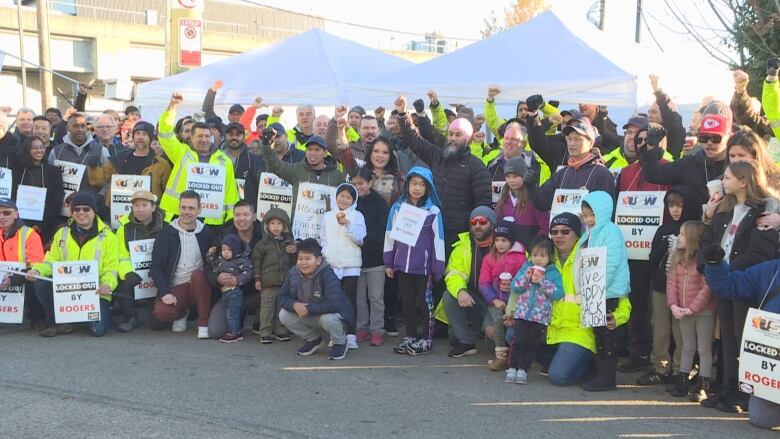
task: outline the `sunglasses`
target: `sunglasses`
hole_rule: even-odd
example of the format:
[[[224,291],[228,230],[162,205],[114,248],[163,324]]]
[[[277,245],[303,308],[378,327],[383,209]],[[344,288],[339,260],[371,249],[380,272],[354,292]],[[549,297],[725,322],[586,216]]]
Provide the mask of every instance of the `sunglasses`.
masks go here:
[[[93,210],[89,207],[74,207],[70,210],[74,213],[87,213],[92,211]]]
[[[485,225],[489,223],[488,219],[484,216],[480,216],[478,217],[473,218],[469,221],[471,226],[481,225]]]
[[[638,138],[637,138],[635,142],[638,146],[646,143],[646,138],[640,138],[642,137]]]
[[[720,143],[722,140],[722,136],[720,135],[699,135],[698,138],[698,142],[702,144],[705,144],[711,141],[714,144]]]
[[[549,231],[550,236],[562,235],[565,236],[570,234],[571,230],[567,228],[565,229],[554,229]]]

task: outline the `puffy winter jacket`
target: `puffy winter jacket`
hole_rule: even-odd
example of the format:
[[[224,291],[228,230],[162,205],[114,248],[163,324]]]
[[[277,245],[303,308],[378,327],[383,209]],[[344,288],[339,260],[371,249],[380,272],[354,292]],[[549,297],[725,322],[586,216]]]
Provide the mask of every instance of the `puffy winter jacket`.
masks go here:
[[[640,153],[640,161],[645,180],[650,183],[688,186],[694,190],[694,202],[700,205],[707,203],[709,196],[706,185],[708,181],[722,178],[725,168],[725,160],[717,162],[708,159],[702,149],[701,150],[670,163],[663,164],[658,161],[657,153],[653,149]]]
[[[714,303],[712,299],[712,295],[703,275],[697,271],[696,265],[696,261],[691,261],[688,265],[678,264],[670,269],[667,275],[667,285],[666,289],[667,299],[667,306],[676,305],[683,308],[689,308],[694,315],[702,311],[714,309]]]
[[[500,290],[500,281],[499,277],[501,273],[508,272],[514,278],[521,266],[526,263],[525,248],[517,241],[505,254],[501,255],[496,254],[495,257],[491,254],[485,257],[482,262],[479,279],[479,288],[481,293],[487,304],[491,304],[493,300],[498,299],[507,304],[509,292],[504,292]]]
[[[370,190],[367,195],[359,198],[357,204],[357,210],[363,214],[365,221],[367,233],[361,248],[362,254],[363,267],[368,268],[380,266],[384,264],[383,255],[383,249],[389,209],[385,200],[375,190]]]
[[[724,299],[746,302],[759,306],[764,299],[768,298],[761,309],[780,314],[780,295],[777,291],[780,287],[780,259],[775,259],[755,265],[744,270],[730,271],[728,264],[724,261],[717,264],[705,264],[705,278],[714,295]]]
[[[606,290],[607,299],[626,296],[630,290],[630,280],[627,255],[624,238],[619,228],[611,221],[614,207],[612,198],[606,193],[602,191],[590,192],[583,200],[583,203],[587,203],[594,212],[596,221],[595,225],[586,231],[580,240],[582,248],[607,247],[606,277],[607,281]]]
[[[355,313],[349,299],[342,289],[340,281],[332,269],[327,263],[323,262],[313,276],[319,287],[319,298],[306,304],[310,315],[316,316],[325,314],[338,313],[349,327],[355,320]],[[277,294],[280,306],[290,312],[294,312],[293,305],[299,301],[298,296],[302,275],[297,266],[293,266],[290,270],[287,278]]]
[[[556,189],[576,189],[585,188],[591,191],[603,191],[614,197],[616,196],[615,185],[615,181],[612,174],[603,164],[599,157],[594,156],[590,161],[584,164],[577,169],[567,166],[558,171],[542,186],[529,191],[535,207],[542,211],[550,211]]]
[[[767,82],[765,79],[762,92],[762,107],[766,115],[769,124],[772,129],[774,136],[780,138],[780,81]]]
[[[290,232],[291,224],[289,216],[283,209],[273,208],[268,210],[264,217],[266,232],[260,240],[254,247],[252,253],[252,261],[255,279],[261,281],[263,287],[279,287],[284,283],[291,267],[295,264],[296,254],[287,253],[285,244],[294,242],[294,238]],[[268,223],[273,219],[278,219],[284,224],[285,230],[279,238],[273,238],[268,230]]]
[[[518,319],[539,323],[547,326],[550,322],[553,301],[563,299],[564,293],[562,275],[554,265],[547,266],[544,277],[540,284],[532,283],[525,275],[526,271],[533,266],[533,262],[526,262],[520,269],[512,281],[511,287],[512,291],[507,304],[506,314]]]

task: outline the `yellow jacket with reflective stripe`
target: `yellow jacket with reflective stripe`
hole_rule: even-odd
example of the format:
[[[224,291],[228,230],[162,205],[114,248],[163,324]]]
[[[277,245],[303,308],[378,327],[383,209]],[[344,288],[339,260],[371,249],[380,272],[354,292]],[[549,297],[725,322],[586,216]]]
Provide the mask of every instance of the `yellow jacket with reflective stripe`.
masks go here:
[[[166,221],[170,221],[174,215],[178,215],[179,207],[179,195],[186,190],[187,182],[187,169],[189,165],[199,163],[198,154],[192,150],[190,146],[179,141],[174,134],[173,129],[176,114],[175,111],[164,111],[161,116],[158,125],[159,141],[168,158],[174,165],[160,203],[160,208],[166,212]],[[202,221],[208,225],[221,225],[231,220],[233,215],[233,207],[240,199],[235,178],[232,160],[221,150],[217,149],[210,155],[208,164],[221,166],[225,167],[224,205],[222,218],[209,218]]]
[[[79,261],[87,261],[94,260],[98,262],[99,283],[109,286],[112,290],[116,289],[118,282],[117,278],[119,262],[118,251],[118,242],[115,235],[111,231],[97,216],[96,218],[98,234],[80,247],[72,235],[70,226],[63,226],[54,235],[51,246],[42,263],[33,264],[33,268],[45,277],[52,277],[52,262]],[[111,300],[111,296],[101,296],[101,299]]]
[[[559,253],[555,250],[555,264],[562,275],[565,298],[553,302],[552,307],[551,320],[547,330],[547,344],[551,345],[565,342],[579,345],[595,353],[596,349],[595,335],[591,328],[580,327],[580,306],[575,299],[576,295],[574,273],[574,266],[580,243],[578,242],[565,262],[561,263]],[[629,318],[631,310],[631,306],[628,296],[619,298],[618,306],[613,313],[617,326],[625,324]]]
[[[762,107],[766,115],[768,121],[773,131],[775,137],[780,138],[780,81],[776,80],[772,82],[765,81],[764,82],[762,93]]]
[[[464,289],[468,290],[468,284],[471,268],[471,240],[469,231],[458,234],[458,240],[453,245],[452,251],[446,267],[445,276],[446,293],[457,299],[459,291]],[[435,312],[435,318],[445,323],[449,323],[447,317],[444,307],[444,301],[440,300]]]

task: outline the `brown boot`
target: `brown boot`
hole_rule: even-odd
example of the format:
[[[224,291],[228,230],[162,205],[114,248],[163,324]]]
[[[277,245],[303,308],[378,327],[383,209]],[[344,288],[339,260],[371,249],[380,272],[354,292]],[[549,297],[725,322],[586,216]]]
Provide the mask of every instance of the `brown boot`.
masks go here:
[[[509,348],[505,347],[496,347],[495,352],[496,358],[488,361],[488,366],[491,371],[505,371],[508,366],[508,354]]]

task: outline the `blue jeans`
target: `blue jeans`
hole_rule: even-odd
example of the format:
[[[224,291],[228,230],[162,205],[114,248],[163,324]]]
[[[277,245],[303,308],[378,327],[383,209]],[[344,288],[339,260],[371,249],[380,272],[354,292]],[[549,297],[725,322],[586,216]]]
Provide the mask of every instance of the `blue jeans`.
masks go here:
[[[52,283],[47,281],[39,280],[35,280],[34,285],[36,296],[41,304],[48,324],[52,327],[55,323]],[[100,320],[86,323],[90,333],[96,337],[101,337],[107,333],[111,324],[111,318],[110,301],[99,299],[100,307]]]
[[[593,367],[593,353],[589,350],[576,344],[570,343],[560,343],[549,365],[549,374],[548,378],[551,383],[558,386],[568,386],[580,383],[590,372]]]
[[[225,307],[225,311],[228,329],[229,332],[235,335],[240,335],[242,327],[241,316],[241,311],[243,304],[243,291],[239,288],[233,288],[233,289],[223,292],[223,298]]]

